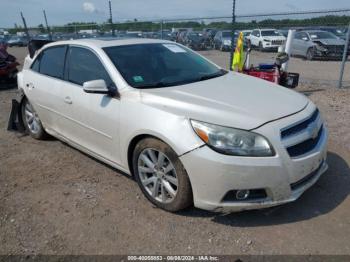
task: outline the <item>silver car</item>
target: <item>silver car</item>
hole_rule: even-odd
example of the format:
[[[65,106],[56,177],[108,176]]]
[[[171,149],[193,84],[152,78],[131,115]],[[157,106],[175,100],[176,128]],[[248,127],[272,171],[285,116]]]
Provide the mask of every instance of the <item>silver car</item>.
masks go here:
[[[23,70],[18,77],[18,85],[22,96],[20,102],[23,121],[28,133],[34,138],[42,139],[49,134],[110,165],[134,176],[145,196],[155,205],[169,211],[177,211],[192,205],[202,209],[220,211],[236,211],[269,207],[293,201],[314,184],[326,170],[327,140],[328,133],[320,112],[307,97],[269,82],[234,72],[227,72],[200,55],[181,45],[168,41],[140,39],[110,40],[81,40],[61,41],[45,45],[32,59],[28,58]]]
[[[291,55],[304,57],[308,60],[312,60],[316,58],[335,59],[339,59],[343,56],[345,41],[342,39],[329,32],[323,31],[302,31],[296,32],[296,33],[293,41]]]

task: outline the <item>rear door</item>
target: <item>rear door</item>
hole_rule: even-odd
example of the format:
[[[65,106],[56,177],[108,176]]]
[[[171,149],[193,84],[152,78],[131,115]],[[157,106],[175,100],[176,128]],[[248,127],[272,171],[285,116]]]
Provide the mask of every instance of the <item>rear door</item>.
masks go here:
[[[62,135],[77,144],[87,149],[104,158],[117,163],[119,162],[119,153],[118,149],[119,141],[119,114],[120,100],[105,94],[88,93],[84,92],[83,87],[84,82],[95,80],[104,80],[108,86],[115,86],[109,74],[105,68],[98,55],[93,51],[87,48],[78,46],[70,46],[67,55],[65,75],[65,81],[62,87],[62,93],[64,106],[62,113],[65,115],[62,121],[63,131]]]
[[[29,69],[26,69],[23,75],[25,94],[37,112],[43,124],[46,129],[51,129],[57,132],[59,131],[61,100],[61,85],[63,82],[63,75],[67,45],[61,45],[59,46],[49,47],[41,52],[36,58]]]

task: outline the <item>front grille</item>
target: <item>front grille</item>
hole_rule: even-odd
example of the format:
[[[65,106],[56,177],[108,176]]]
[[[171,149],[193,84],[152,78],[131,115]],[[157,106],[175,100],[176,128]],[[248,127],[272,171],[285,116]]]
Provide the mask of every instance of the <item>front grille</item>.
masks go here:
[[[326,47],[328,51],[328,53],[341,56],[342,55],[343,55],[344,50],[344,46],[338,45],[328,45],[330,46],[326,46]]]
[[[302,131],[308,127],[312,122],[316,121],[319,115],[319,111],[317,108],[316,110],[311,116],[311,117],[301,123],[289,128],[282,131],[281,134],[281,138],[283,139],[296,134]]]
[[[291,188],[293,191],[298,189],[304,186],[310,182],[318,173],[321,169],[324,163],[324,161],[322,161],[318,168],[311,173],[300,180],[296,182],[291,184]]]
[[[321,127],[316,138],[312,138],[305,141],[296,145],[292,146],[287,148],[287,151],[291,157],[295,157],[300,156],[309,152],[313,150],[317,145],[321,138],[324,131],[324,129],[322,125]]]
[[[275,45],[283,45],[284,43],[284,41],[282,40],[272,40],[272,44]]]

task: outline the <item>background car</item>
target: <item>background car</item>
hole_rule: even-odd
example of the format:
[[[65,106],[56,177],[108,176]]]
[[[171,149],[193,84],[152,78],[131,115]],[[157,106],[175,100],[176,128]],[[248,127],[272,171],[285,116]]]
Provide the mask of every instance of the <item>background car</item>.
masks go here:
[[[189,47],[194,50],[201,50],[205,49],[205,44],[204,46],[205,40],[202,33],[200,32],[190,31],[185,35],[184,40],[185,45]]]
[[[316,27],[311,29],[313,30],[317,30],[329,32],[340,38],[344,40],[346,40],[346,38],[347,28],[342,27],[326,26],[320,26],[322,27]]]
[[[232,31],[227,30],[225,31],[218,31],[215,36],[214,39],[214,49],[216,49],[222,51],[229,51],[231,48],[232,35]],[[238,36],[238,32],[235,32],[234,35],[234,45]]]
[[[293,41],[291,54],[295,56],[300,56],[304,57],[308,60],[312,60],[315,58],[338,59],[342,58],[344,50],[345,41],[339,38],[333,34],[329,32],[323,31],[300,31],[295,33],[295,37]]]
[[[7,41],[8,46],[10,47],[17,46],[21,47],[29,45],[28,44],[28,39],[25,37],[15,36],[11,36],[13,37],[10,37]]]
[[[248,38],[252,46],[253,47],[257,48],[261,51],[268,50],[277,50],[280,46],[284,45],[286,41],[286,37],[284,36],[275,29],[254,29],[251,34]]]

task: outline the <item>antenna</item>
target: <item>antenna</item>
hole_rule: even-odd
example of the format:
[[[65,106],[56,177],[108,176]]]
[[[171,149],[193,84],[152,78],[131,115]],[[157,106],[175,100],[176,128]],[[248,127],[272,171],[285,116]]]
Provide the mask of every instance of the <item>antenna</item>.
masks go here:
[[[20,12],[21,16],[24,26],[25,32],[27,36],[28,41],[30,41],[30,37],[26,22],[25,18],[24,17],[22,12]]]
[[[232,32],[231,45],[230,56],[230,60],[229,67],[232,72],[233,70],[232,66],[234,55],[234,44],[235,46],[234,39],[235,27],[236,17],[235,13],[236,5],[236,0],[233,0],[232,18]]]
[[[47,18],[45,10],[43,10],[44,17],[47,29],[47,31],[49,35],[49,39],[52,40],[52,36],[49,25],[48,24]]]
[[[109,1],[109,10],[110,16],[109,21],[111,25],[112,35],[113,36],[115,36],[114,23],[113,25],[112,10],[111,1]]]

